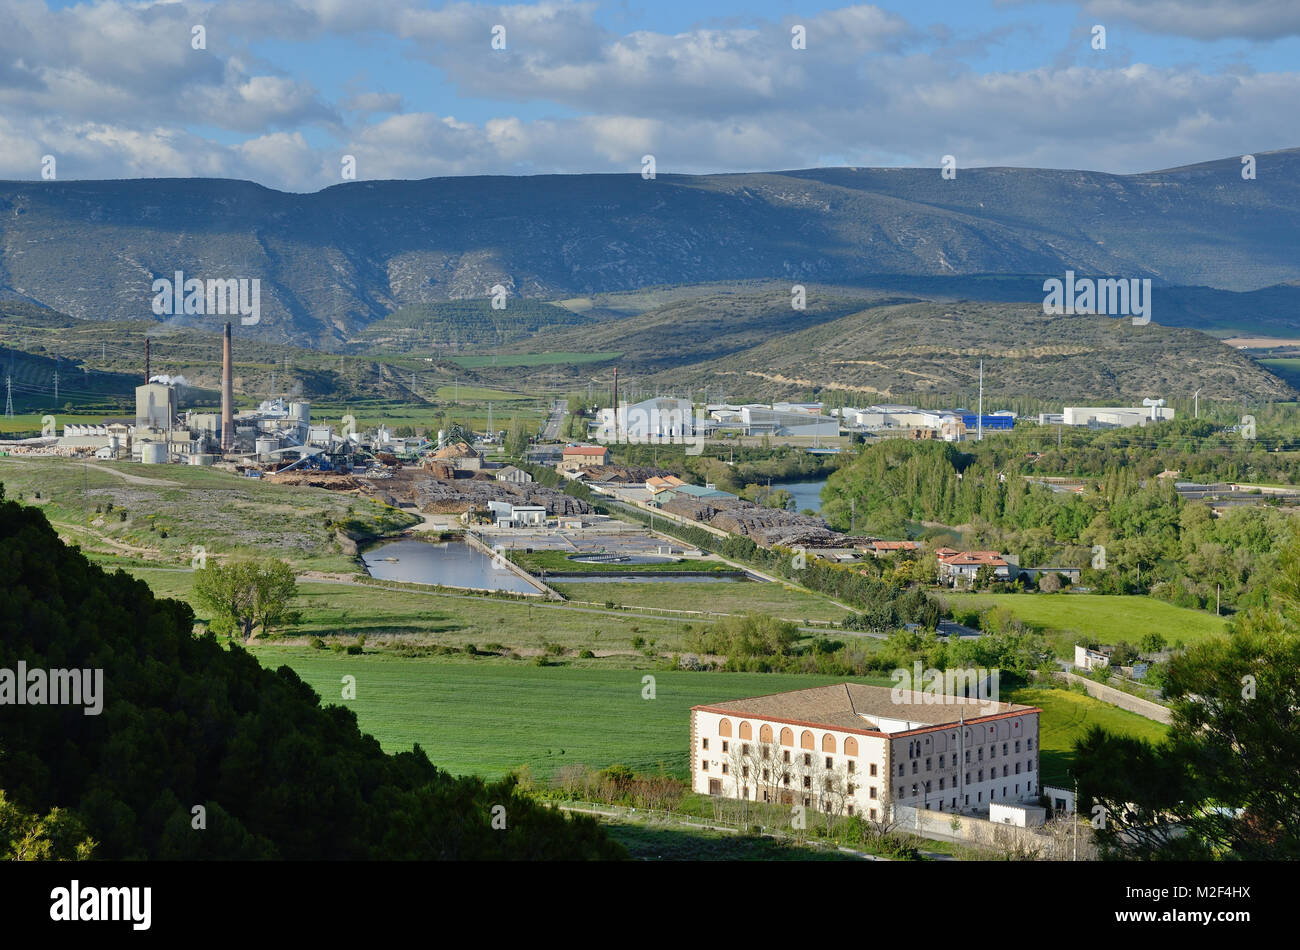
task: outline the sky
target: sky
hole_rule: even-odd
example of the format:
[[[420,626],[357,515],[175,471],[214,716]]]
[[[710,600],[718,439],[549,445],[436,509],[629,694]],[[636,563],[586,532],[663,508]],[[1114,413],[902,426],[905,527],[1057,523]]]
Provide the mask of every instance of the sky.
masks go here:
[[[0,178],[73,180],[196,176],[246,179],[285,191],[310,192],[347,180],[483,175],[641,172],[644,156],[653,155],[657,174],[765,171],[824,166],[937,166],[950,154],[959,168],[1001,165],[1084,169],[1127,174],[1300,145],[1300,0],[883,0],[875,4],[807,3],[794,0],[638,0],[496,4],[415,0],[240,0],[160,2],[0,0]]]

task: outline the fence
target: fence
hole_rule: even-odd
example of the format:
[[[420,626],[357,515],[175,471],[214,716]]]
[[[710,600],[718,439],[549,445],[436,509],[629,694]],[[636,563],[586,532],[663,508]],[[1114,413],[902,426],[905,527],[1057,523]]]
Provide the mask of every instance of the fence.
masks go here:
[[[1053,674],[1069,683],[1081,684],[1089,695],[1144,717],[1167,725],[1172,722],[1172,712],[1169,708],[1123,691],[1075,674],[1063,671]]]

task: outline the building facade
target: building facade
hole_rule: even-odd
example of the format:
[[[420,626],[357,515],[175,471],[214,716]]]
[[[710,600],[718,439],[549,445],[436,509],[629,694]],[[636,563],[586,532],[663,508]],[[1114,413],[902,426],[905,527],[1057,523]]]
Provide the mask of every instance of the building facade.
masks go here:
[[[697,793],[803,807],[814,810],[881,820],[891,817],[894,805],[957,813],[984,813],[992,803],[1033,804],[1039,798],[1039,709],[991,701],[844,683],[692,708],[690,728],[692,787]]]

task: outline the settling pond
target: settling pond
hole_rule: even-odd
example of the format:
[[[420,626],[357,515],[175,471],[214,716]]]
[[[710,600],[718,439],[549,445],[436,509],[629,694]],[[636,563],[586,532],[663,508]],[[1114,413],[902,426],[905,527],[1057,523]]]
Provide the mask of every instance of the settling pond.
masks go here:
[[[497,590],[518,593],[537,593],[536,589],[508,568],[493,568],[493,558],[461,541],[454,541],[436,544],[417,540],[404,539],[384,543],[363,553],[361,557],[369,574],[376,579],[485,590]]]

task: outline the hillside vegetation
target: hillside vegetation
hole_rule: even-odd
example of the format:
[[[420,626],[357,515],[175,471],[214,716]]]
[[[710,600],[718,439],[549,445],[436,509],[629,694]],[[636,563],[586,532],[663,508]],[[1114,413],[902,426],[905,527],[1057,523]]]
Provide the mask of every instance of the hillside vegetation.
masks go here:
[[[226,650],[212,636],[194,637],[192,609],[177,600],[156,600],[145,583],[120,572],[108,574],[58,539],[39,510],[0,500],[0,568],[8,581],[0,591],[0,669],[102,669],[101,713],[87,716],[82,705],[0,705],[0,772],[6,798],[34,816],[58,807],[77,820],[94,843],[94,856],[109,859],[543,859],[616,858],[624,854],[590,818],[568,818],[519,794],[510,780],[488,784],[477,778],[454,778],[434,766],[419,748],[387,756],[375,739],[359,731],[354,711],[340,705],[322,708],[318,695],[286,666],[272,672],[236,646]],[[504,807],[505,827],[493,823],[495,806]]]

